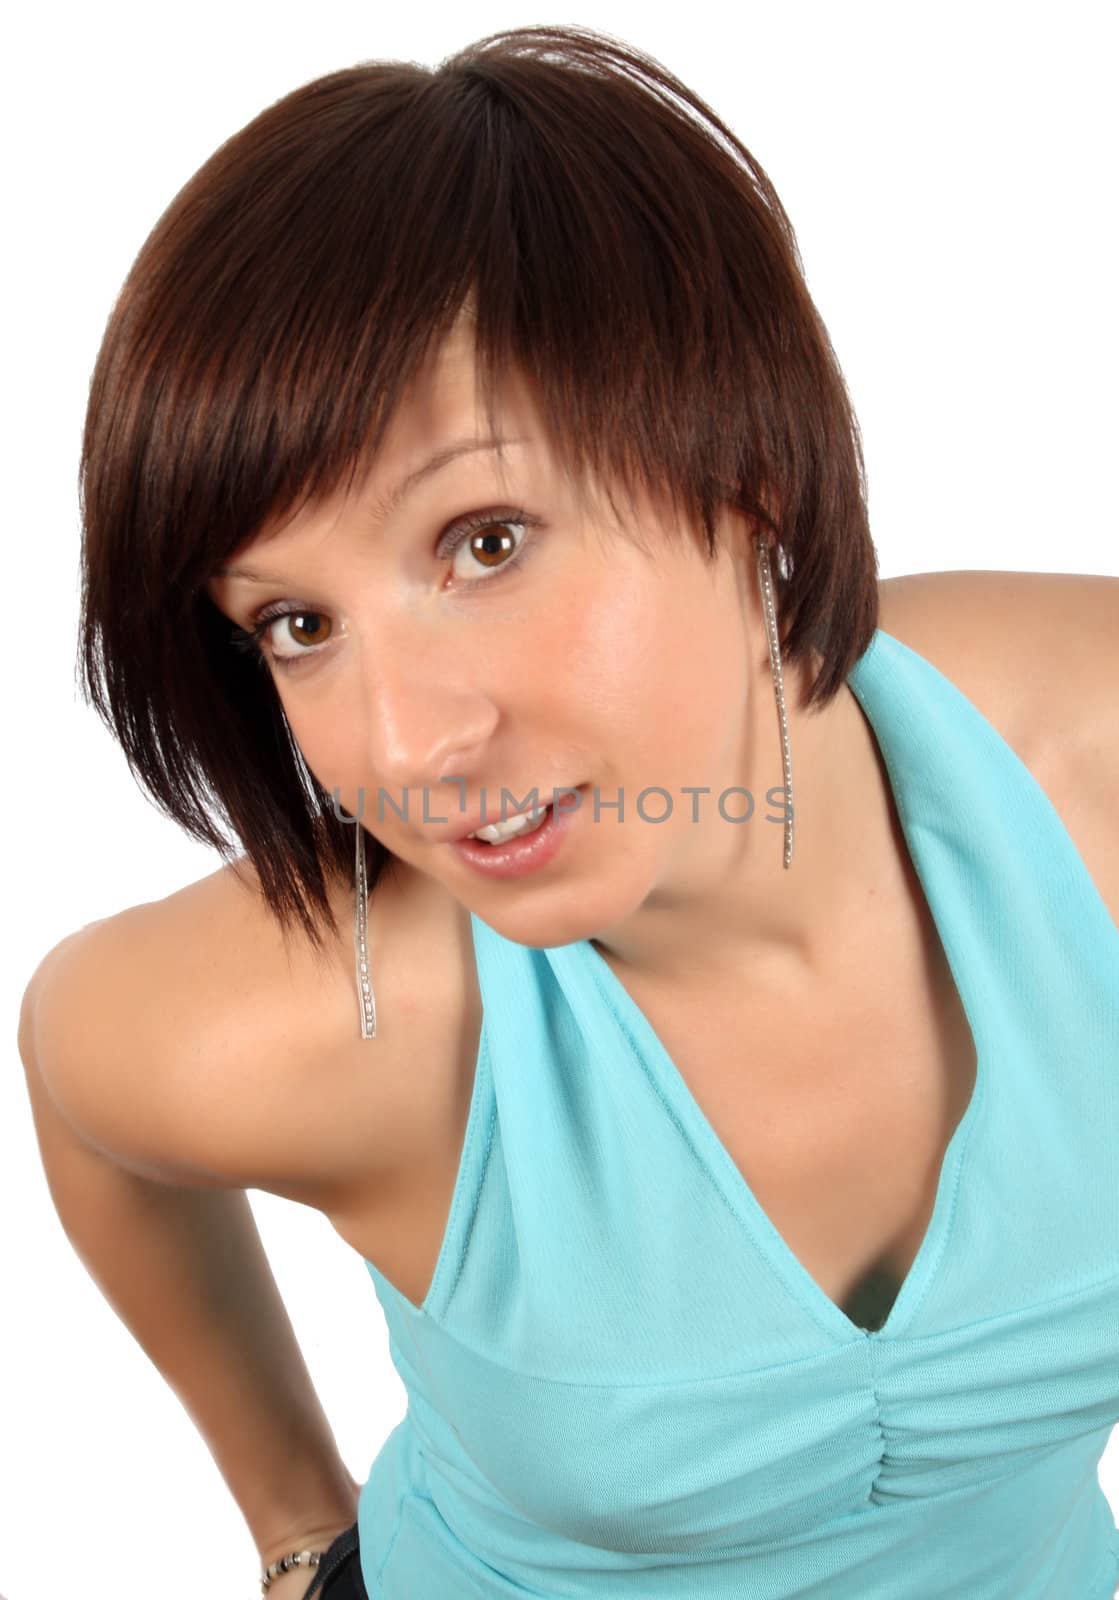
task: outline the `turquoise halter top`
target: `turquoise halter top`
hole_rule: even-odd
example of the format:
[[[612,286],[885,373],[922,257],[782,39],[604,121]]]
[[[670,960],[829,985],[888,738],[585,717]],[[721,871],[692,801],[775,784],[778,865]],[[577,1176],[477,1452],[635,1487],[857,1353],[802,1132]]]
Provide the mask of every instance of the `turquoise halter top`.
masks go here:
[[[357,1511],[361,1570],[370,1600],[935,1600],[1111,1600],[1119,1577],[1119,1535],[1096,1471],[1119,1411],[1119,933],[1072,840],[1038,782],[982,714],[927,660],[879,629],[848,678],[881,750],[902,828],[972,1030],[977,1058],[976,1088],[944,1156],[929,1229],[884,1323],[860,1328],[819,1287],[770,1222],[641,1011],[588,940],[543,950],[517,945],[471,916],[484,1020],[460,1168],[431,1290],[418,1308],[367,1261],[409,1407],[373,1462]]]

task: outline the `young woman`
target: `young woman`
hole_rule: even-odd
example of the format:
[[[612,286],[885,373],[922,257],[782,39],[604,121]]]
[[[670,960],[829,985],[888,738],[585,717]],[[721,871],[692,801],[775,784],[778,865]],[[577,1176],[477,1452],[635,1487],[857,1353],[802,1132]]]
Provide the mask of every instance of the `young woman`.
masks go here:
[[[439,66],[370,62],[297,89],[224,144],[175,199],[142,249],[113,311],[93,378],[83,452],[84,666],[88,691],[155,800],[225,862],[200,883],[80,929],[42,959],[26,994],[20,1037],[43,1159],[68,1237],[193,1416],[253,1531],[271,1600],[444,1597],[934,1597],[1106,1600],[1119,1576],[1119,1538],[1094,1471],[1119,1413],[1119,851],[1114,824],[1119,581],[989,571],[877,580],[855,424],[829,341],[806,291],[789,222],[764,173],[708,107],[648,57],[587,30],[533,27],[490,36]],[[249,1187],[318,1207],[367,1262],[411,1403],[359,1486],[339,1458],[251,1221]]]

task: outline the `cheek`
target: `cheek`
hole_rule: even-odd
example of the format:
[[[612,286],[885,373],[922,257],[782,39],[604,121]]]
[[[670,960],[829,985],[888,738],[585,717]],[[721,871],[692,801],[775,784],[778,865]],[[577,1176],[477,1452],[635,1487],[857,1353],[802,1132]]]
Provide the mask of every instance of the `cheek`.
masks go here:
[[[572,685],[588,715],[610,728],[613,738],[665,750],[709,749],[726,735],[728,719],[740,709],[745,695],[740,624],[702,591],[696,595],[683,585],[673,593],[671,585],[633,586],[622,593],[587,599],[569,619],[563,638]]]

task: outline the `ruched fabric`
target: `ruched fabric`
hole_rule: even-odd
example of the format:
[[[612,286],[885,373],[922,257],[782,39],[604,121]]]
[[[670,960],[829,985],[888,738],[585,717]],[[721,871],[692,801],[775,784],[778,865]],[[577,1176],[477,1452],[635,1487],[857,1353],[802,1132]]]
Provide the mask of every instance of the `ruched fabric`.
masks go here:
[[[938,1600],[1111,1600],[1119,1579],[1119,1534],[1098,1479],[1098,1463],[1119,1414],[1119,932],[1057,812],[1023,763],[975,706],[928,661],[880,629],[848,678],[883,757],[908,850],[928,902],[976,1043],[976,1088],[944,1156],[930,1227],[884,1323],[872,1332],[856,1325],[818,1286],[770,1222],[646,1019],[589,940],[542,950],[517,945],[471,917],[484,1016],[461,1164],[437,1268],[424,1305],[416,1307],[367,1261],[409,1407],[373,1462],[358,1510],[362,1572],[370,1600]],[[728,1043],[748,1071],[750,1042]]]

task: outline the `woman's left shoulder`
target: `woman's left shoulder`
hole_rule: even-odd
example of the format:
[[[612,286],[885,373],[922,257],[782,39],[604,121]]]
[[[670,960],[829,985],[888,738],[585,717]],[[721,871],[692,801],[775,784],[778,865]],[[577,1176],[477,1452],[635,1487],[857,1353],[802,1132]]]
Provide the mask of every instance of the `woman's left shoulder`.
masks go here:
[[[1119,577],[1089,574],[964,570],[909,574],[881,581],[879,626],[931,662],[981,711],[1029,769],[1060,815],[1117,926],[1119,922],[1119,819],[1115,802],[1119,789]]]

